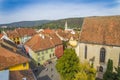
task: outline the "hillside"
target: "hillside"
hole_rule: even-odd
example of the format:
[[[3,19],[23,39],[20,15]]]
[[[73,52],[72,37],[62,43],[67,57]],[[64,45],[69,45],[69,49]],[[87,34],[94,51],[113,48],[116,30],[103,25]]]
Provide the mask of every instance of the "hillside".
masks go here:
[[[52,20],[38,20],[36,21],[27,21],[15,22],[7,24],[0,24],[0,26],[4,26],[13,27],[28,27],[39,26],[46,23],[50,22]]]
[[[66,19],[63,19],[49,22],[49,23],[44,24],[38,27],[41,28],[49,28],[47,27],[55,29],[56,28],[64,28],[66,20],[68,24],[68,28],[80,28],[82,26],[83,20],[85,18],[70,18]]]
[[[67,18],[67,19],[53,20],[45,20],[31,21],[26,21],[16,22],[8,24],[0,24],[0,26],[6,26],[10,28],[11,26],[11,28],[18,27],[27,27],[40,28],[48,28],[48,27],[53,29],[60,28],[64,28],[64,27],[66,20],[68,24],[68,28],[80,28],[82,26],[83,20],[85,18]]]

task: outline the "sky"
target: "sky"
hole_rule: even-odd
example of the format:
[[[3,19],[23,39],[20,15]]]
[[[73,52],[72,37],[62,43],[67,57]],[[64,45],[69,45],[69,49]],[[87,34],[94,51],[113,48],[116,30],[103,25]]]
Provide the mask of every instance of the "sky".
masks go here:
[[[116,15],[120,15],[120,0],[0,0],[0,24],[15,22],[22,21],[42,20],[54,20],[68,18],[79,17],[96,16],[107,16]]]

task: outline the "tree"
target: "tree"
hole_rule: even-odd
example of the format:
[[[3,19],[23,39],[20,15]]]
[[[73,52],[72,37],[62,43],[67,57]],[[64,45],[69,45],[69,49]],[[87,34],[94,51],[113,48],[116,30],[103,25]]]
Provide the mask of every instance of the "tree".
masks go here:
[[[64,41],[62,42],[63,44],[63,48],[65,51],[66,47],[67,49],[68,41]]]
[[[57,70],[60,74],[62,79],[65,80],[73,80],[75,76],[75,75],[79,70],[79,60],[76,54],[74,49],[66,49],[64,52],[63,56],[58,60],[56,66]]]
[[[79,67],[79,71],[76,75],[74,79],[75,80],[95,80],[96,70],[87,62],[83,63],[80,63]]]
[[[118,65],[117,69],[115,66],[115,72],[113,72],[113,80],[120,80],[120,67]]]
[[[107,68],[106,71],[103,76],[103,80],[113,80],[113,74],[112,76],[113,72],[113,61],[110,59],[109,59],[107,64]]]

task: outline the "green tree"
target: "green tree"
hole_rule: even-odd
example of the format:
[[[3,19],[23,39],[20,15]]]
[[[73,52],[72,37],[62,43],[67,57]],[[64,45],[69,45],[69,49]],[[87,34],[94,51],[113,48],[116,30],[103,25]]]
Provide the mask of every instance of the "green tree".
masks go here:
[[[79,60],[76,54],[74,49],[66,49],[64,52],[63,56],[57,61],[56,67],[58,72],[60,73],[62,80],[73,80],[75,76],[75,75],[79,70]]]
[[[66,47],[67,49],[68,41],[64,41],[62,42],[63,44],[63,48],[65,51]]]
[[[107,64],[107,68],[106,71],[103,76],[103,80],[113,80],[113,74],[112,76],[113,72],[113,61],[110,59],[109,59]]]
[[[113,72],[113,80],[120,80],[120,67],[118,65],[117,69],[115,66],[115,72]]]
[[[96,70],[87,62],[83,63],[80,63],[79,67],[79,71],[76,75],[74,80],[95,80]]]

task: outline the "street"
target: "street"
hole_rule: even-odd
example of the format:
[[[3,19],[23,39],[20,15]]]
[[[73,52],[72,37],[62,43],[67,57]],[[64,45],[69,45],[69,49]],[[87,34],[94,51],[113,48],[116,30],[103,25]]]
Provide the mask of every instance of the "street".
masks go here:
[[[52,63],[50,63],[43,67],[46,67],[42,69],[44,70],[42,70],[37,78],[39,80],[60,80],[60,76],[55,67],[56,63],[56,61],[52,61]]]

